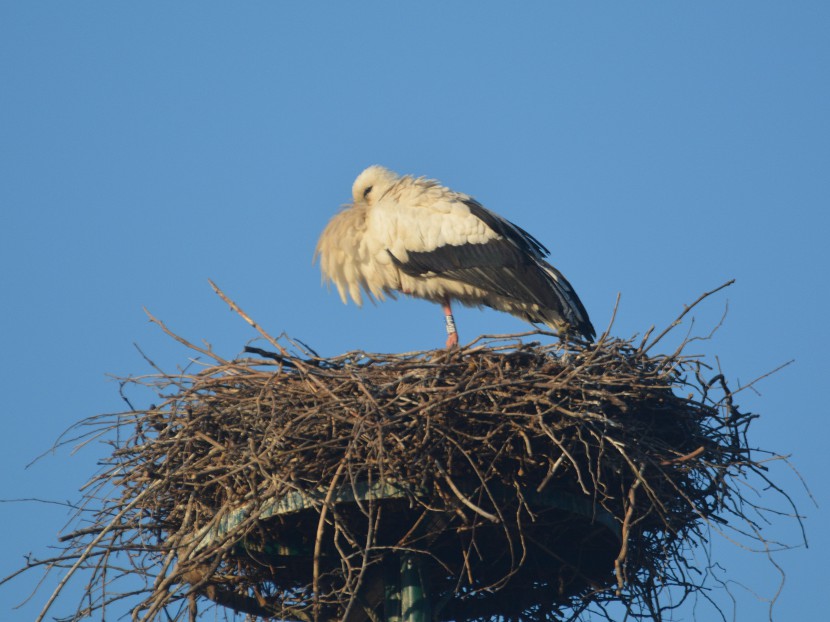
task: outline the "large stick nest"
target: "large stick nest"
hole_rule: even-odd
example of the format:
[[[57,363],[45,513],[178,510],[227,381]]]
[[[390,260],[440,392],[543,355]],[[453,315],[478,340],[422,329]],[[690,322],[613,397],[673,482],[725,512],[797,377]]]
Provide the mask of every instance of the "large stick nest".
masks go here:
[[[745,518],[747,503],[735,482],[764,470],[751,456],[745,433],[754,416],[739,412],[723,377],[682,352],[685,344],[669,355],[651,354],[655,339],[623,340],[603,336],[595,345],[527,342],[514,337],[488,340],[457,350],[382,355],[357,352],[325,359],[290,339],[272,340],[231,361],[170,333],[202,359],[186,371],[126,379],[123,384],[150,387],[160,396],[158,405],[84,423],[98,430],[118,430],[104,469],[88,486],[88,501],[104,496],[99,507],[86,506],[84,527],[66,536],[67,548],[51,565],[93,570],[86,598],[77,614],[87,614],[125,596],[110,583],[119,575],[142,580],[133,616],[138,619],[195,617],[210,601],[255,617],[294,620],[365,620],[383,617],[383,598],[404,557],[417,557],[436,620],[569,619],[590,606],[621,600],[630,613],[660,618],[660,594],[670,586],[686,595],[703,587],[686,553],[706,538],[707,525]]]

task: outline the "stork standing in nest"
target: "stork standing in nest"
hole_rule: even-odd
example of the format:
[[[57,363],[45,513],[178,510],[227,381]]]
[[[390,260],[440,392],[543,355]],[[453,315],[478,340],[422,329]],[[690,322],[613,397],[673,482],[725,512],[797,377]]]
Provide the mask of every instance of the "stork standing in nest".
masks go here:
[[[550,252],[529,233],[485,208],[470,196],[448,189],[435,180],[399,175],[376,164],[364,170],[355,180],[352,191],[353,203],[335,215],[324,229],[315,250],[315,261],[319,258],[324,279],[335,284],[344,303],[349,295],[359,307],[362,303],[362,290],[374,301],[400,292],[442,304],[445,316],[449,348],[459,344],[450,302],[455,300],[467,306],[486,306],[510,313],[528,322],[545,324],[563,336],[576,334],[591,342],[596,334],[584,307],[571,285],[558,270],[544,260]]]

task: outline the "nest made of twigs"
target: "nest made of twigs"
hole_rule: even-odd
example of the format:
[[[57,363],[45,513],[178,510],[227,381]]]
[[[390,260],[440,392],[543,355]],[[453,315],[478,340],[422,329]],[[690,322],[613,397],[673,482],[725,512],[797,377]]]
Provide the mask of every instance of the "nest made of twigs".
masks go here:
[[[651,355],[653,342],[602,337],[597,344],[530,343],[514,336],[488,340],[456,350],[383,355],[357,352],[326,359],[291,339],[268,340],[265,349],[249,347],[243,356],[228,361],[167,331],[203,358],[196,369],[124,380],[124,384],[150,387],[160,396],[159,404],[117,415],[118,437],[103,472],[90,483],[90,499],[112,485],[85,528],[69,535],[64,561],[81,557],[94,573],[83,614],[123,597],[110,587],[109,560],[120,553],[120,572],[144,581],[134,618],[196,616],[201,597],[256,617],[292,620],[373,620],[382,617],[384,591],[404,555],[417,557],[436,620],[568,620],[593,603],[622,600],[629,610],[660,618],[659,593],[671,585],[685,593],[701,588],[684,553],[703,539],[706,524],[741,515],[744,500],[734,482],[749,471],[762,472],[750,454],[745,432],[754,415],[739,412],[721,373],[706,379],[707,366],[679,348],[670,355]]]

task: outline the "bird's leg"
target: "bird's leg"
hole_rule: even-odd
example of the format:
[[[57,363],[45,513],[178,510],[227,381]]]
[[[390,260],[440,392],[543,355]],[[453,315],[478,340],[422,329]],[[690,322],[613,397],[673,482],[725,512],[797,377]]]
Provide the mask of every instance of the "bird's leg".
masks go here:
[[[459,340],[454,318],[453,316],[449,297],[444,297],[443,308],[445,316],[445,323],[448,336],[446,343],[446,348],[449,349],[457,346]]]

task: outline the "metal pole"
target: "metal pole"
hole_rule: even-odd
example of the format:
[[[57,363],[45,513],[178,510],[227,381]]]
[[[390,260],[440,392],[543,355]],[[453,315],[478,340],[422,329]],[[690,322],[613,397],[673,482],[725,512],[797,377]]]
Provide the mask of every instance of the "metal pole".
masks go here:
[[[403,553],[401,557],[400,572],[400,588],[401,622],[429,622],[431,614],[428,592],[425,588],[422,570],[422,561],[419,555],[412,553]]]

